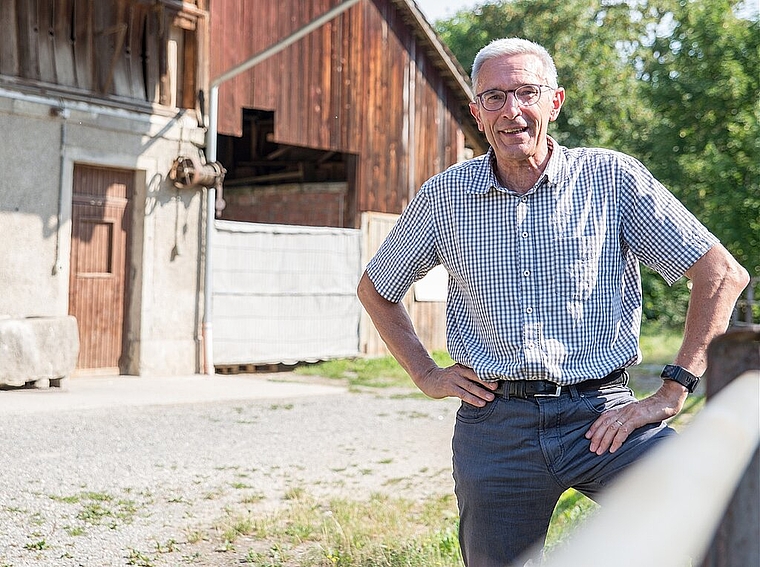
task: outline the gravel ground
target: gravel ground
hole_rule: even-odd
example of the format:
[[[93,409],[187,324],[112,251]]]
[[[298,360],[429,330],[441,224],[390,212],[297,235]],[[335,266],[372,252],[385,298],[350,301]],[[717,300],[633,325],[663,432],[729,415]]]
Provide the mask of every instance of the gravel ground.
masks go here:
[[[288,491],[296,488],[316,497],[338,496],[362,499],[376,492],[414,498],[452,493],[450,440],[457,404],[455,400],[436,401],[384,392],[327,394],[318,396],[100,408],[0,415],[0,567],[201,566],[240,566],[252,542],[240,542],[225,551],[217,525],[231,510],[266,515],[284,503]]]

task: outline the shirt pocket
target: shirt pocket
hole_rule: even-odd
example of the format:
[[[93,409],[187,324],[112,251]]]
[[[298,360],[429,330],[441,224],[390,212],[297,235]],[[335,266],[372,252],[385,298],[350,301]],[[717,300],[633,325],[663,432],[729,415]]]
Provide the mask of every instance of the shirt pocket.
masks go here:
[[[558,238],[554,242],[557,261],[553,273],[554,291],[558,296],[576,301],[584,301],[588,300],[599,284],[599,280],[602,240],[595,236],[581,236],[569,238]]]

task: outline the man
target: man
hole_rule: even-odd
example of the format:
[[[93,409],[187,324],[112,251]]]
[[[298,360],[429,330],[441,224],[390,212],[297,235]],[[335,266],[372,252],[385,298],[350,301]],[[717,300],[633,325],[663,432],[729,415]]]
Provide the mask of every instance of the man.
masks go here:
[[[460,544],[467,567],[505,567],[544,539],[554,506],[562,492],[573,487],[592,498],[649,448],[674,432],[662,421],[677,415],[705,368],[707,343],[726,329],[734,302],[748,282],[748,274],[719,243],[636,159],[609,150],[563,147],[546,135],[548,124],[556,119],[566,98],[551,57],[543,47],[526,40],[512,38],[493,41],[476,56],[471,77],[476,96],[469,108],[491,146],[486,155],[455,165],[426,182],[401,217],[360,280],[358,295],[387,346],[421,391],[432,398],[461,397],[452,443],[455,487],[460,513]],[[638,402],[627,387],[626,367],[639,362],[638,338],[642,301],[638,261],[656,269],[670,284],[685,274],[693,284],[682,345],[672,366],[667,366],[661,388],[651,396]],[[400,300],[412,284],[439,263],[448,270],[447,344],[455,365],[440,369],[423,347]],[[690,471],[662,471],[686,478]]]

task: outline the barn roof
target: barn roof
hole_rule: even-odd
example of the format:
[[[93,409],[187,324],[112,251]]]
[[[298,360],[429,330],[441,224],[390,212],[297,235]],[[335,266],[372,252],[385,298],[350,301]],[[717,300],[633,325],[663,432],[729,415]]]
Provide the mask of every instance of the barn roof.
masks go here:
[[[466,72],[449,48],[445,45],[419,8],[414,0],[390,0],[396,5],[404,20],[412,29],[419,43],[423,47],[435,66],[441,73],[447,85],[451,88],[463,110],[463,122],[462,127],[471,143],[479,150],[485,151],[487,147],[482,134],[478,131],[474,118],[470,119],[469,103],[474,97],[469,78]]]

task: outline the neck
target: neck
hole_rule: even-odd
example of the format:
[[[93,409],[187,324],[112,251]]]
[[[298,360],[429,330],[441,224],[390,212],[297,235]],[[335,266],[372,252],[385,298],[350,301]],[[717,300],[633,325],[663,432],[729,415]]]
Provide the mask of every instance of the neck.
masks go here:
[[[527,193],[538,181],[541,177],[547,166],[551,156],[553,147],[551,141],[547,139],[547,144],[544,151],[536,154],[524,160],[505,160],[499,161],[494,153],[493,167],[496,177],[503,186],[519,194]]]

